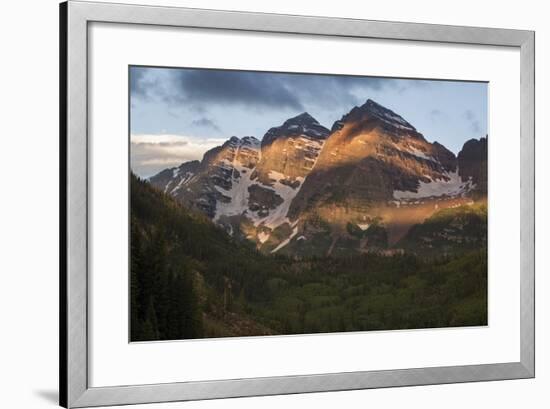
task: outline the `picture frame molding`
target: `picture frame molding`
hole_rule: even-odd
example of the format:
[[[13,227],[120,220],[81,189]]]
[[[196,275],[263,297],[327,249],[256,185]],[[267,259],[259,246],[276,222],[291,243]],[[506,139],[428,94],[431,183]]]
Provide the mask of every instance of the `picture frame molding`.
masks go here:
[[[60,405],[69,408],[284,394],[482,381],[528,378],[535,377],[535,274],[534,267],[535,213],[534,204],[535,186],[534,163],[535,136],[534,97],[535,71],[535,35],[533,31],[333,18],[151,6],[68,1],[60,5],[60,395]],[[520,255],[520,361],[490,364],[321,374],[309,375],[103,387],[90,387],[88,376],[89,365],[88,348],[88,202],[88,25],[92,22],[99,22],[312,35],[515,47],[520,49],[521,214]]]

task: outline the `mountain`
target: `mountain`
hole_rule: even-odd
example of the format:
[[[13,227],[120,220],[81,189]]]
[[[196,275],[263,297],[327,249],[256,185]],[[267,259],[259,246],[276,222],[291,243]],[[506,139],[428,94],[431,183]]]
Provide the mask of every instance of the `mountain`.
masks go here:
[[[177,167],[166,169],[157,174],[150,179],[153,184],[157,186],[163,186],[163,191],[173,196],[177,195],[179,190],[196,174],[200,166],[200,162],[196,160],[194,161],[186,162]]]
[[[417,194],[421,184],[429,184],[434,181],[448,182],[456,172],[456,160],[455,155],[440,144],[431,144],[411,125],[398,115],[369,99],[363,106],[354,108],[333,126],[333,130],[316,165],[315,171],[310,174],[291,210],[291,216],[296,217],[307,206],[313,207],[326,203],[343,203],[363,209],[374,202],[398,200]]]
[[[243,199],[246,189],[239,194],[238,187],[243,188],[242,179],[249,179],[249,175],[258,163],[260,154],[259,149],[261,141],[251,136],[240,138],[232,137],[223,144],[208,151],[204,155],[202,161],[195,161],[187,162],[176,168],[165,170],[150,178],[151,184],[169,194],[192,208],[200,211],[213,219],[219,215],[222,207],[230,205],[234,207],[236,202]]]
[[[289,209],[289,218],[297,227],[296,239],[286,251],[293,253],[345,253],[352,249],[356,251],[373,251],[372,241],[367,238],[368,228],[373,224],[386,230],[389,246],[393,246],[414,224],[421,223],[438,209],[470,202],[469,193],[474,184],[468,174],[460,175],[456,156],[438,142],[430,143],[409,123],[399,115],[371,100],[367,100],[364,105],[354,108],[335,123],[313,170],[308,176],[302,188]],[[364,231],[363,235],[349,235],[350,225]],[[379,250],[380,245],[373,248]]]
[[[312,116],[305,112],[286,121],[281,126],[272,128],[264,135],[261,145],[262,159],[258,165],[255,174],[261,183],[270,184],[274,180],[279,180],[283,179],[282,183],[297,186],[311,171],[323,146],[324,142],[330,133],[328,129],[319,124]]]
[[[306,112],[286,121],[280,126],[271,128],[262,139],[262,143],[254,137],[231,138],[221,146],[206,152],[201,162],[190,166],[194,162],[188,162],[177,168],[164,170],[150,179],[151,184],[176,198],[189,207],[200,211],[221,225],[231,234],[258,242],[263,243],[274,229],[287,221],[286,216],[289,206],[304,180],[313,167],[325,141],[330,132]]]
[[[354,107],[328,130],[307,113],[302,113],[267,131],[261,141],[253,137],[231,138],[221,146],[206,152],[202,160],[184,163],[180,167],[164,170],[150,179],[152,185],[172,196],[188,207],[205,214],[234,237],[251,240],[264,253],[283,253],[295,256],[326,255],[343,255],[356,253],[414,251],[416,239],[419,251],[422,247],[419,236],[406,235],[416,225],[420,225],[442,209],[470,206],[475,202],[487,200],[487,138],[468,140],[457,157],[439,142],[431,143],[411,124],[398,114],[369,99],[363,105]]]

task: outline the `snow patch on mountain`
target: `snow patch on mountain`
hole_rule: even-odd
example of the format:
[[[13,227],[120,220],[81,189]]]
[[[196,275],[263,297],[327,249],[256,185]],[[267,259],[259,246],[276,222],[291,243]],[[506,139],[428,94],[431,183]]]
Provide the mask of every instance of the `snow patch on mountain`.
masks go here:
[[[184,176],[180,179],[177,185],[172,189],[168,192],[172,195],[176,193],[181,187],[185,185],[191,181],[194,175],[194,173],[190,172],[186,172]],[[174,177],[178,176],[179,172],[180,168],[176,169],[178,172],[174,174],[176,175]],[[168,189],[168,184],[167,187]]]
[[[261,156],[260,145],[260,141],[253,137],[243,137],[242,139],[234,138],[230,138],[230,147],[234,149],[233,160],[231,161],[225,158],[215,165],[227,171],[230,176],[230,189],[215,184],[215,189],[225,197],[226,201],[217,200],[216,205],[216,211],[213,219],[216,223],[222,216],[231,216],[240,215],[244,213],[248,207],[249,195],[249,187],[257,182],[252,181],[250,177],[251,173],[249,160],[244,163],[240,160],[247,160],[253,155]]]
[[[276,248],[271,251],[271,253],[275,253],[287,245],[292,239],[292,238],[296,236],[298,232],[298,226],[294,227],[292,232],[289,237],[280,243]]]
[[[395,190],[393,193],[393,197],[398,200],[409,199],[418,199],[431,197],[448,196],[454,197],[463,195],[475,187],[471,180],[463,182],[457,171],[453,172],[447,172],[446,175],[449,180],[441,179],[432,180],[428,182],[419,181],[419,185],[416,192],[412,191],[403,191]]]
[[[419,158],[427,160],[434,162],[437,162],[433,157],[426,154],[418,149],[414,147],[410,147],[409,151],[408,152],[413,155]]]
[[[303,177],[297,177],[296,180],[300,185],[297,187],[293,187],[281,182],[286,180],[286,176],[283,174],[272,170],[269,174],[269,178],[274,181],[273,186],[260,185],[263,187],[272,190],[283,199],[282,203],[274,209],[270,210],[268,215],[264,217],[259,216],[258,214],[249,210],[247,211],[247,215],[251,216],[252,221],[256,227],[261,225],[269,228],[272,230],[284,223],[289,223],[289,219],[286,217],[291,203],[294,198],[297,194],[304,181]]]
[[[236,178],[232,177],[231,189],[227,190],[219,186],[214,187],[223,195],[229,199],[229,202],[217,201],[216,208],[216,213],[214,218],[214,222],[217,222],[221,216],[229,216],[240,215],[244,213],[248,207],[249,195],[248,187],[258,182],[251,181],[249,174],[243,174],[244,167],[240,164],[235,164],[233,168],[243,176]]]
[[[267,241],[270,236],[271,235],[265,232],[266,231],[261,231],[257,236],[259,242],[262,244]]]

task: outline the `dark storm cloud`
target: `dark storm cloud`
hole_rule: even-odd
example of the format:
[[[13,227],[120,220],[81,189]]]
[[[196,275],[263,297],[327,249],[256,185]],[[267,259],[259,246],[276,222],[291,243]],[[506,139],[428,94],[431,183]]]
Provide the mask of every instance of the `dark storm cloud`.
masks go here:
[[[182,70],[177,72],[175,85],[181,92],[186,101],[223,104],[228,103],[240,103],[251,106],[270,107],[285,107],[299,110],[303,108],[296,95],[291,92],[277,76],[267,75],[261,75],[251,72],[206,70]]]
[[[312,75],[285,75],[280,77],[281,84],[286,87],[292,90],[304,104],[320,106],[327,108],[335,108],[343,105],[360,104],[366,102],[360,98],[353,92],[360,89],[364,91],[373,90],[380,90],[386,86],[392,86],[392,82],[381,78],[344,76]]]
[[[476,114],[471,110],[469,110],[469,109],[465,111],[463,115],[466,120],[469,124],[471,131],[475,133],[479,133],[481,130],[481,126],[480,122],[477,118]]]
[[[219,132],[221,130],[220,129],[217,124],[213,121],[207,118],[202,117],[204,118],[197,119],[192,121],[191,124],[193,126],[214,130]]]
[[[270,108],[287,109],[297,111],[304,110],[304,106],[317,105],[327,108],[343,104],[356,104],[364,102],[353,93],[353,89],[368,90],[380,90],[385,87],[397,86],[394,81],[381,78],[323,75],[312,75],[265,73],[242,71],[187,69],[166,69],[134,67],[131,72],[130,84],[133,95],[141,97],[157,97],[172,105],[184,105],[188,108],[198,111],[203,111],[210,105],[239,104],[254,109]]]

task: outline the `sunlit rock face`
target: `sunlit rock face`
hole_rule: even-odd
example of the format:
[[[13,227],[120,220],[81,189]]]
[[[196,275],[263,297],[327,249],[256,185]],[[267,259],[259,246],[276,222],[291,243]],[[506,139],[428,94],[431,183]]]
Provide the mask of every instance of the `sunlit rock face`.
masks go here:
[[[393,200],[393,191],[413,191],[417,188],[419,181],[428,182],[439,179],[449,179],[448,173],[456,170],[456,159],[454,154],[439,144],[431,144],[410,124],[400,116],[369,99],[363,106],[354,108],[332,127],[333,131],[327,140],[314,170],[309,176],[292,206],[291,214],[298,214],[304,206],[316,206],[327,202],[364,207],[376,202]]]
[[[381,241],[376,242],[367,233],[372,226],[382,227],[386,230],[388,246],[397,243],[412,225],[420,223],[439,209],[471,202],[471,192],[476,183],[469,177],[461,178],[458,173],[458,161],[454,154],[439,143],[430,143],[404,118],[369,99],[364,105],[354,108],[334,124],[314,168],[307,177],[300,191],[290,207],[288,217],[298,228],[297,236],[302,240],[291,242],[285,250],[290,253],[300,252],[300,246],[309,251],[327,254],[346,252],[351,248],[357,251],[368,251],[374,247],[379,249]],[[306,247],[308,243],[315,242],[313,251]]]
[[[265,253],[283,253],[297,257],[352,254],[358,252],[385,251],[396,246],[413,226],[422,222],[441,209],[472,203],[476,200],[485,200],[487,188],[487,139],[469,140],[457,157],[440,143],[431,143],[401,116],[371,100],[361,106],[355,107],[328,130],[306,112],[289,119],[279,126],[269,129],[261,141],[253,137],[231,138],[222,145],[205,153],[202,161],[186,162],[179,167],[165,170],[150,179],[151,183],[189,207],[205,214],[236,238],[251,240]]]
[[[325,141],[329,134],[329,130],[321,125],[309,113],[304,113],[286,121],[280,126],[272,128],[263,137],[261,145],[261,154],[262,158],[256,169],[255,175],[259,181],[265,184],[270,184],[272,180],[269,176],[271,172],[285,176],[280,182],[292,186],[298,178],[305,178],[313,168]]]

